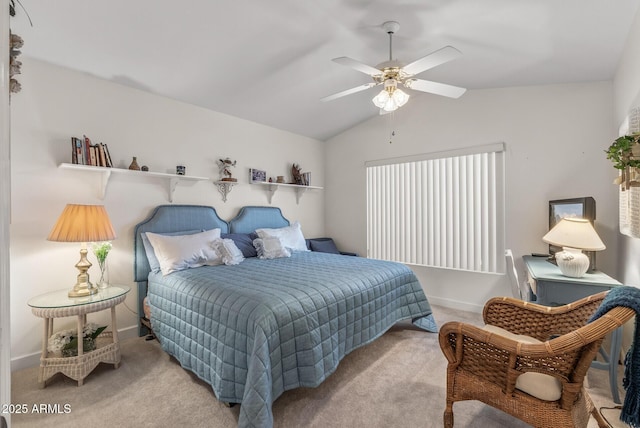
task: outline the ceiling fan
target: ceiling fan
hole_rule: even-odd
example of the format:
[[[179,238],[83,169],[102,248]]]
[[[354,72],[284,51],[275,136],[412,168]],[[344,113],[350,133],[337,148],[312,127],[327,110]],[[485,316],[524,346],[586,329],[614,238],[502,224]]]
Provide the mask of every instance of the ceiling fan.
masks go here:
[[[348,57],[341,57],[332,59],[336,63],[350,67],[372,77],[373,82],[362,85],[322,98],[321,101],[329,101],[368,89],[375,86],[384,85],[384,89],[372,99],[373,103],[380,108],[380,113],[384,114],[395,110],[405,104],[408,100],[410,95],[398,88],[399,84],[409,89],[436,94],[456,99],[466,92],[465,88],[450,85],[416,78],[414,76],[425,71],[455,59],[462,55],[460,51],[449,45],[406,65],[394,60],[392,54],[392,35],[397,32],[400,27],[399,23],[394,21],[388,21],[382,24],[382,28],[389,34],[389,60],[381,63],[374,67],[362,63]]]

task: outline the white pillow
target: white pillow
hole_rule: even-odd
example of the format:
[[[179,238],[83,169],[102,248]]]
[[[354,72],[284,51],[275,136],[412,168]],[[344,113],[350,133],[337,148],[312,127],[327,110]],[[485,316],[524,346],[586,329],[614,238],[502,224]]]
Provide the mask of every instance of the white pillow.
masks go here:
[[[203,232],[189,235],[170,236],[146,232],[146,235],[150,242],[160,265],[160,269],[163,275],[167,275],[172,272],[207,265],[212,266],[221,264],[222,262],[220,255],[212,245],[214,241],[220,238],[220,229],[218,228]]]
[[[241,251],[231,239],[218,239],[215,243],[216,248],[218,252],[222,258],[222,262],[226,265],[236,265],[240,263],[245,259]]]
[[[266,238],[258,238],[253,241],[254,246],[257,251],[259,259],[272,259],[284,257],[291,257],[291,254],[288,249],[283,246],[281,240],[275,237],[270,237]]]
[[[279,238],[281,241],[283,246],[294,251],[309,251],[307,247],[305,239],[302,232],[300,223],[297,221],[291,225],[286,227],[273,229],[264,228],[256,230],[256,234],[263,239],[273,237]]]
[[[516,388],[542,400],[549,401],[555,401],[560,399],[562,392],[562,384],[558,378],[543,373],[531,372],[527,372],[518,376],[516,383]],[[520,342],[534,344],[542,342],[532,337],[524,335],[517,335],[497,326],[489,325],[485,325],[483,329],[498,335],[512,339]]]

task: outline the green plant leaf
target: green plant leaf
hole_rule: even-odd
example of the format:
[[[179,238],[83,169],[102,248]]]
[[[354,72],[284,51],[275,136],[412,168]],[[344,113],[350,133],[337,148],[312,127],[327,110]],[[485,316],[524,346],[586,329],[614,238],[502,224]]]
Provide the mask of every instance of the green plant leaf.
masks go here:
[[[106,328],[106,326],[101,326],[103,327],[99,327],[92,335],[90,335],[91,338],[96,339]]]

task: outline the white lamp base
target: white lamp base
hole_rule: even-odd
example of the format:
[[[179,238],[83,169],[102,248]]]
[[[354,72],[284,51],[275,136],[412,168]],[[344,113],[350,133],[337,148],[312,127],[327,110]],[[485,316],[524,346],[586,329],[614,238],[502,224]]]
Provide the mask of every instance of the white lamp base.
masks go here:
[[[581,250],[567,247],[563,247],[563,251],[556,253],[555,256],[557,264],[563,275],[578,278],[584,276],[589,267],[589,259]]]

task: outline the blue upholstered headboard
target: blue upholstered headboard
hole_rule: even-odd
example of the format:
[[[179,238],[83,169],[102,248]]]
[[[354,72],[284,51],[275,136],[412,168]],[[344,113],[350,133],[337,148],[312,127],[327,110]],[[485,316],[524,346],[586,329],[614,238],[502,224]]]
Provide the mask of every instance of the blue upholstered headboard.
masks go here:
[[[213,207],[193,205],[161,205],[156,208],[147,219],[135,226],[134,233],[134,278],[138,285],[138,308],[141,318],[143,314],[143,300],[147,293],[147,280],[150,269],[140,234],[144,232],[165,233],[202,229],[207,230],[220,227],[222,233],[250,233],[259,228],[275,228],[288,226],[290,222],[283,216],[281,210],[275,207],[248,206],[241,209],[235,218],[228,222],[221,219]],[[145,334],[141,325],[140,334]]]
[[[231,233],[250,233],[260,228],[276,228],[289,226],[290,222],[283,216],[281,210],[276,207],[250,206],[244,206],[239,212],[236,217],[229,221]]]

